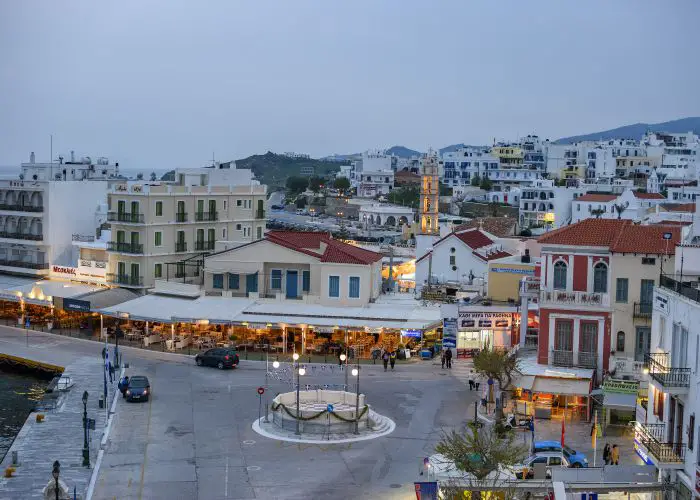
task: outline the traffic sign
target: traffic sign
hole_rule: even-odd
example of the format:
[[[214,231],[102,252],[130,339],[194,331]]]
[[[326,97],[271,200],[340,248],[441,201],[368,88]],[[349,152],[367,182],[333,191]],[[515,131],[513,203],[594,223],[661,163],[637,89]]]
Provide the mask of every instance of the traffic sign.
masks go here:
[[[264,394],[265,390],[264,387],[258,387],[257,389],[257,393],[260,395]]]
[[[334,409],[334,407],[333,405],[329,403],[327,406],[327,410],[329,413],[333,413]]]

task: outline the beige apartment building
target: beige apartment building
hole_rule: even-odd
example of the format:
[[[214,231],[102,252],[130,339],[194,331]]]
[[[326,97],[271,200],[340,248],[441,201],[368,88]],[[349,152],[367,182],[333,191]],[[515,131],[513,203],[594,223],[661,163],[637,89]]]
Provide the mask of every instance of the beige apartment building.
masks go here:
[[[263,238],[266,221],[265,207],[267,187],[249,178],[233,179],[231,172],[244,173],[250,171],[234,170],[218,177],[217,170],[198,169],[177,172],[175,184],[140,182],[125,182],[114,186],[108,193],[108,220],[111,225],[111,240],[108,244],[109,259],[106,282],[123,287],[138,289],[153,288],[156,279],[184,278],[192,273],[198,273],[199,266],[187,264],[201,263],[204,255],[214,252],[218,241],[222,248],[248,243]],[[223,184],[232,180],[240,184]]]

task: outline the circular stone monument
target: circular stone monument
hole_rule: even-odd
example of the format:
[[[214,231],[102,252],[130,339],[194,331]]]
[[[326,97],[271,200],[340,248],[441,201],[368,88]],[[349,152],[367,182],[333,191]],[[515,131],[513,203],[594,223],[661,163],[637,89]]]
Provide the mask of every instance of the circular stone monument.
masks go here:
[[[355,393],[317,389],[299,392],[299,410],[296,404],[297,392],[282,393],[273,399],[269,414],[253,423],[253,430],[266,437],[286,441],[313,443],[344,443],[372,439],[392,433],[396,425],[392,420],[377,413],[366,403],[364,394],[359,394],[359,406]],[[298,422],[299,434],[296,435]]]

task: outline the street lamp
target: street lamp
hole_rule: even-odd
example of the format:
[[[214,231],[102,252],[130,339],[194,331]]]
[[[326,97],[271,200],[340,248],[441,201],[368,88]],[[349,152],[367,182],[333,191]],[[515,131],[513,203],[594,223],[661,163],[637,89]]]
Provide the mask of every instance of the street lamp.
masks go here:
[[[301,418],[300,409],[300,377],[305,375],[305,369],[299,366],[298,360],[296,366],[297,364],[297,379],[296,402],[296,407],[297,411],[296,420],[296,430],[295,434],[300,436],[300,416]],[[295,361],[299,359],[298,358],[298,354],[294,353]]]
[[[359,435],[359,394],[360,396],[359,387],[359,376],[360,370],[359,372],[360,367],[358,362],[357,367],[352,369],[352,374],[356,379],[356,412],[355,425],[355,429],[354,433]]]
[[[59,461],[54,461],[53,466],[52,475],[55,481],[55,500],[59,500],[59,483],[60,469],[60,465]]]
[[[349,390],[348,389],[348,379],[347,364],[347,360],[348,358],[346,353],[341,353],[343,354],[340,354],[339,358],[341,362],[345,363],[344,372],[345,370],[345,391]],[[347,346],[346,349],[347,351]]]
[[[88,392],[85,390],[82,396],[82,401],[84,406],[83,419],[84,436],[83,455],[83,466],[90,467],[89,453],[88,442],[88,425],[87,410]]]

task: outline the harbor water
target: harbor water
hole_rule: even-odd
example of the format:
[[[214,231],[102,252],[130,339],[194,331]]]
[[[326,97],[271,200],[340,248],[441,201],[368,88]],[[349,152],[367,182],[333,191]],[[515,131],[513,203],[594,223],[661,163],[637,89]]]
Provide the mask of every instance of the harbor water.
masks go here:
[[[0,461],[4,457],[29,414],[35,406],[42,398],[48,382],[32,375],[4,370],[0,370]]]

